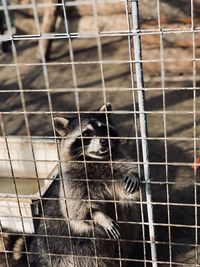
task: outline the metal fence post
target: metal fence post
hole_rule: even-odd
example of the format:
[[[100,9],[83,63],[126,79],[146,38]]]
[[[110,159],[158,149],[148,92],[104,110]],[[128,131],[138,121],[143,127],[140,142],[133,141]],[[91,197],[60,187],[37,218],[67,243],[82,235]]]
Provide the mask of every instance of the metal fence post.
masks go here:
[[[146,184],[146,191],[147,207],[149,226],[149,232],[150,236],[151,246],[152,266],[157,267],[157,261],[156,250],[155,237],[153,213],[153,208],[151,198],[150,170],[149,165],[149,155],[147,137],[148,133],[147,132],[147,122],[145,112],[144,114],[145,108],[145,96],[143,88],[144,88],[142,61],[141,41],[140,38],[140,24],[139,13],[138,0],[132,0],[131,2],[132,6],[131,7],[133,27],[133,35],[134,49],[135,63],[136,77],[138,101],[139,112],[140,128],[141,133],[142,151],[144,167],[144,176]]]

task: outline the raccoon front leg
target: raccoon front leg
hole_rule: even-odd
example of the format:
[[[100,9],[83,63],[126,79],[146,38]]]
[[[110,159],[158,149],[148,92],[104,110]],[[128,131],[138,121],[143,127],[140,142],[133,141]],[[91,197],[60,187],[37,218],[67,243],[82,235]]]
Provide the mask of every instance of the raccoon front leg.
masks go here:
[[[134,166],[128,168],[124,171],[122,179],[124,183],[124,188],[127,193],[132,194],[139,189],[140,181],[140,180]]]
[[[98,211],[94,211],[93,214],[94,223],[100,225],[104,229],[110,239],[111,238],[118,239],[120,236],[119,227],[117,223],[112,219],[108,216],[103,213],[104,212]]]

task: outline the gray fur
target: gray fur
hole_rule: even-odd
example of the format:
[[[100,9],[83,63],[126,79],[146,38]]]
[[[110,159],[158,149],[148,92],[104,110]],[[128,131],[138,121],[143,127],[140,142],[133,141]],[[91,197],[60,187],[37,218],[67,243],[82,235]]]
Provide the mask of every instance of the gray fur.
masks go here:
[[[63,139],[61,147],[62,175],[60,174],[45,194],[42,201],[44,213],[40,215],[41,218],[34,237],[30,247],[30,252],[35,253],[30,256],[31,266],[40,267],[118,267],[120,263],[112,258],[119,258],[118,246],[119,234],[123,240],[137,239],[138,229],[137,225],[127,224],[121,224],[118,229],[115,214],[115,208],[117,208],[118,217],[119,221],[139,221],[139,216],[138,207],[133,203],[139,199],[137,169],[135,165],[125,160],[124,154],[120,149],[118,145],[113,150],[113,161],[120,161],[120,163],[113,162],[113,176],[111,170],[111,165],[109,160],[105,163],[98,161],[86,163],[87,167],[85,171],[84,162],[69,162],[70,156],[67,140]],[[121,241],[122,257],[128,257],[130,244]],[[44,225],[43,215],[47,218]],[[66,128],[66,135],[70,134],[68,130]],[[60,218],[56,221],[52,218]],[[93,239],[93,233],[97,239]],[[101,257],[109,258],[103,260]],[[116,200],[116,207],[113,201]],[[95,256],[98,257],[96,262]]]

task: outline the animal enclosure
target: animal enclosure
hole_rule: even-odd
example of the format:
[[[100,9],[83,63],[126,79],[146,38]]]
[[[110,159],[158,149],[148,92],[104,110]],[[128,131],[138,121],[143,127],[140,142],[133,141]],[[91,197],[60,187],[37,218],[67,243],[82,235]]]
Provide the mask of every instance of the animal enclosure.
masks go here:
[[[73,1],[27,0],[0,0],[0,24],[2,52],[0,56],[0,218],[1,225],[0,260],[2,266],[13,267],[21,256],[26,258],[27,266],[31,266],[30,262],[29,237],[35,237],[38,220],[43,220],[45,225],[49,220],[42,206],[43,216],[38,217],[38,202],[41,206],[46,190],[55,182],[61,163],[59,148],[61,139],[55,131],[54,116],[77,116],[80,123],[84,115],[99,113],[98,108],[107,103],[112,103],[112,111],[105,109],[106,123],[109,129],[108,115],[112,117],[120,136],[114,138],[120,141],[129,158],[127,161],[137,165],[141,181],[139,201],[133,203],[140,211],[140,221],[124,221],[119,218],[116,198],[112,201],[115,207],[115,219],[122,230],[129,225],[140,228],[140,235],[133,240],[134,233],[130,231],[128,239],[119,238],[115,240],[118,256],[113,259],[121,266],[176,267],[180,266],[191,267],[200,266],[199,235],[199,195],[200,175],[197,161],[200,156],[200,95],[199,91],[200,49],[200,0],[182,0],[178,1],[162,0],[77,0]],[[124,243],[130,245],[134,244],[134,249],[128,258],[121,253]],[[13,251],[14,246],[9,245],[10,240],[17,242],[18,238],[24,242],[20,252]],[[94,257],[98,267],[98,257],[106,258],[97,251]],[[99,240],[94,234],[92,238],[94,244]],[[107,137],[110,143],[113,138],[108,132]],[[51,234],[46,231],[45,237],[50,238]],[[84,157],[86,171],[88,162]],[[57,256],[49,252],[49,257]],[[73,238],[69,235],[66,240]],[[52,218],[56,221],[61,218]]]

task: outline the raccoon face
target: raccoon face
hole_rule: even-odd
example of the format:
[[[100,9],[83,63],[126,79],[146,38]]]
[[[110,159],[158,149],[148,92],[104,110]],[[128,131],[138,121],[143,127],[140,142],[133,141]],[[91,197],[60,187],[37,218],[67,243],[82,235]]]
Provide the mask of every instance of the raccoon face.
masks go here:
[[[71,159],[82,159],[84,154],[86,158],[103,160],[104,159],[109,158],[110,152],[110,148],[112,150],[118,145],[118,141],[111,138],[113,137],[118,136],[117,132],[112,123],[108,114],[108,127],[106,121],[105,110],[109,111],[113,110],[110,104],[102,106],[99,110],[101,114],[93,114],[81,117],[81,124],[80,126],[78,118],[68,118],[58,117],[54,118],[55,127],[57,132],[63,137],[62,142],[62,153],[67,153]],[[108,128],[109,128],[110,141],[109,143],[108,136]]]

